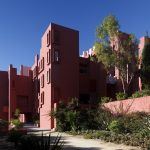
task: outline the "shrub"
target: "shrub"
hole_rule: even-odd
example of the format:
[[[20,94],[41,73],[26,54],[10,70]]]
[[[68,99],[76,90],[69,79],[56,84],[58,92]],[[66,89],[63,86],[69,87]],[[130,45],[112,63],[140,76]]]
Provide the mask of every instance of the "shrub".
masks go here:
[[[140,91],[136,91],[136,92],[132,94],[132,98],[136,98],[140,97],[149,96],[150,94],[150,90],[145,90],[147,89]]]
[[[11,125],[14,126],[15,129],[18,129],[22,127],[23,125],[20,121],[19,119],[12,119],[11,121]]]
[[[7,133],[8,127],[8,122],[2,119],[0,119],[0,135],[5,135],[3,134]]]
[[[101,97],[101,103],[107,103],[112,101],[113,100],[109,97]]]
[[[120,93],[116,93],[116,96],[117,100],[123,100],[127,98],[127,94],[122,92],[118,92]]]
[[[15,148],[18,144],[21,137],[22,136],[25,134],[23,133],[18,130],[15,130],[13,129],[9,131],[8,136],[8,141],[13,142],[14,142],[15,146]]]
[[[57,135],[57,137],[52,140],[51,136],[49,135],[48,137],[44,136],[43,137],[43,132],[41,137],[39,137],[32,135],[26,135],[21,137],[19,145],[17,149],[20,150],[62,150],[63,144],[64,143],[59,140],[61,140],[61,136]]]
[[[119,120],[114,120],[109,124],[108,128],[109,130],[115,133],[122,133],[124,131],[124,127],[123,123]]]
[[[96,129],[103,130],[108,130],[108,126],[110,123],[114,118],[114,117],[109,110],[108,110],[102,106],[99,106],[96,111],[94,117],[96,123],[97,121],[97,126],[98,128]]]

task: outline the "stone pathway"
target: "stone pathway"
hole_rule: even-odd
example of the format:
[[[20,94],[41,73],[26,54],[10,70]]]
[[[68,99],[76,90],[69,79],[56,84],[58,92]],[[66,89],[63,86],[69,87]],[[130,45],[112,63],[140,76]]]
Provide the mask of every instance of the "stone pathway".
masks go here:
[[[142,150],[139,148],[130,146],[126,146],[122,144],[107,143],[100,140],[90,139],[85,139],[81,136],[74,136],[63,133],[60,135],[62,135],[62,139],[64,142],[64,150]],[[55,132],[50,135],[52,136],[57,136],[58,134],[59,133]]]
[[[62,136],[62,140],[64,143],[64,150],[142,150],[138,147],[126,146],[122,144],[107,143],[100,140],[90,139],[85,139],[81,136],[73,136],[68,134],[55,132],[52,132],[51,135],[52,138],[55,138],[58,134]],[[6,137],[0,137],[0,150],[14,150],[14,147],[12,143],[8,142],[7,143]],[[41,132],[36,132],[35,134],[41,135]],[[46,132],[46,134],[48,134],[51,132]]]

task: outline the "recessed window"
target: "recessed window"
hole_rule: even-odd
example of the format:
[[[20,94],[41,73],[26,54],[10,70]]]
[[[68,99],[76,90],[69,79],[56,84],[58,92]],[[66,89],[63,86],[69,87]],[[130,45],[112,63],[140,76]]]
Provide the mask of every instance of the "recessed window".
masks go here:
[[[42,92],[41,95],[41,103],[44,104],[44,92]]]
[[[51,52],[49,48],[49,51],[47,53],[47,64],[50,64],[50,62],[51,58],[50,60],[51,56],[50,54]]]
[[[44,73],[41,77],[41,86],[43,89],[44,85]]]
[[[47,34],[47,48],[50,44],[51,36],[51,32],[49,31]]]
[[[82,74],[87,74],[89,71],[89,65],[87,64],[80,64],[79,67],[79,72]]]
[[[54,30],[52,31],[53,35],[53,43],[56,44],[60,44],[60,31],[56,30]]]
[[[16,81],[12,80],[12,87],[15,88],[15,82]]]
[[[54,62],[58,62],[56,63],[60,62],[60,54],[59,50],[54,50]]]
[[[51,75],[50,72],[51,74],[50,70],[51,70],[50,68],[47,72],[47,83],[49,84],[51,80]]]
[[[44,57],[42,57],[42,58],[39,62],[39,72],[43,71],[44,69]]]

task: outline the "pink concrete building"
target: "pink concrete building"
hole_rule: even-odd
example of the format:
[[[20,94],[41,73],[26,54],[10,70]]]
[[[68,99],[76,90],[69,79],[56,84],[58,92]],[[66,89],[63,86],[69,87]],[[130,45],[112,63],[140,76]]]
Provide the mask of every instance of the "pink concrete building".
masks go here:
[[[60,26],[52,23],[47,29],[44,34],[42,38],[40,54],[38,61],[38,64],[36,61],[33,68],[34,71],[38,67],[38,73],[37,78],[39,82],[40,87],[38,93],[39,106],[40,122],[40,127],[45,128],[51,128],[51,129],[55,127],[54,120],[52,117],[50,120],[49,114],[51,110],[55,109],[55,108],[60,100],[67,102],[70,98],[79,98],[80,102],[87,104],[91,99],[95,99],[99,96],[106,95],[106,91],[105,72],[102,65],[100,64],[90,62],[89,58],[79,58],[79,32],[75,30]]]
[[[4,71],[0,71],[0,118],[10,121],[13,117],[14,111],[15,113],[16,108],[19,108],[21,112],[22,116],[26,119],[23,121],[29,121],[32,119],[32,115],[35,110],[34,105],[34,95],[33,97],[34,89],[34,83],[32,79],[32,71],[27,67],[21,66],[20,74],[18,76],[17,71],[17,69],[10,65],[9,68],[8,72]]]
[[[52,129],[56,127],[54,118],[50,118],[49,113],[56,108],[59,101],[68,102],[72,98],[78,98],[81,104],[88,104],[97,100],[97,98],[109,95],[112,96],[110,91],[113,90],[108,89],[108,84],[113,82],[106,79],[107,75],[105,70],[102,64],[90,61],[90,59],[87,55],[83,57],[79,57],[79,32],[75,30],[51,23],[46,30],[41,40],[41,44],[40,55],[35,55],[34,63],[32,67],[21,66],[20,74],[17,74],[17,70],[11,64],[8,71],[0,71],[0,118],[10,121],[13,117],[16,108],[19,108],[21,112],[22,120],[26,122],[32,121],[34,115],[39,113],[40,119],[40,127],[47,129]],[[88,54],[89,55],[93,54],[93,48]]]
[[[48,27],[44,34],[42,38],[41,43],[40,55],[35,55],[34,63],[32,67],[21,66],[20,74],[18,76],[16,68],[14,68],[11,64],[8,71],[0,71],[0,118],[10,121],[13,117],[16,107],[20,109],[22,115],[21,120],[27,122],[33,119],[34,114],[38,113],[40,117],[40,128],[51,129],[55,127],[55,120],[49,116],[50,112],[55,109],[59,101],[67,102],[72,98],[78,98],[81,104],[88,104],[92,101],[94,102],[98,97],[106,95],[106,73],[104,69],[102,64],[93,62],[88,58],[79,57],[79,32],[75,30],[51,23]]]

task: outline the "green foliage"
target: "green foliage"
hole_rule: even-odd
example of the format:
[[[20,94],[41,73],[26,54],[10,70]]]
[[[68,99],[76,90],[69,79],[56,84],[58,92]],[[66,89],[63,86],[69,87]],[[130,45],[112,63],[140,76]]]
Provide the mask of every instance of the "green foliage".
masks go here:
[[[17,107],[14,114],[14,118],[17,119],[18,119],[20,114],[20,111]]]
[[[107,103],[112,101],[113,100],[109,97],[101,97],[101,103]]]
[[[89,139],[99,139],[103,140],[107,142],[113,142],[117,144],[124,144],[134,146],[139,146],[143,148],[147,149],[149,148],[150,140],[150,136],[148,135],[149,136],[144,136],[136,133],[132,134],[127,134],[117,133],[109,131],[105,131],[101,130],[103,131],[96,131],[88,132],[83,134],[84,138]]]
[[[105,108],[102,108],[104,107],[100,105],[97,109],[95,113],[94,120],[95,118],[95,122],[97,122],[97,126],[99,130],[108,130],[108,126],[110,123],[114,118],[114,117],[111,113],[110,111]]]
[[[15,143],[15,147],[18,146],[18,145],[20,138],[25,134],[21,132],[22,131],[12,129],[12,130],[9,131],[8,136],[8,141]]]
[[[122,133],[124,131],[124,127],[122,122],[118,120],[113,120],[108,127],[109,130],[116,133]]]
[[[39,137],[32,135],[26,135],[21,137],[19,145],[17,149],[18,150],[30,150],[28,149],[33,150],[62,150],[63,148],[63,142],[59,141],[61,140],[61,136],[58,135],[56,138],[52,139],[53,138],[49,135],[48,137],[43,135],[43,132],[41,137]]]
[[[8,122],[2,119],[0,119],[0,135],[5,135],[8,129]]]
[[[57,137],[52,139],[50,135],[49,136],[45,136],[44,137],[43,132],[41,136],[31,135],[25,135],[22,131],[18,130],[11,130],[8,135],[8,141],[15,143],[15,146],[17,150],[62,150],[63,144],[64,143],[59,140],[61,140],[61,136],[57,135]]]
[[[119,31],[119,25],[118,21],[115,16],[111,15],[110,15],[105,18],[104,19],[102,23],[97,29],[97,41],[95,44],[95,50],[96,56],[99,62],[102,62],[109,73],[109,71],[110,69],[115,67],[119,70],[119,74],[123,87],[124,93],[126,93],[137,69],[138,64],[136,52],[137,50],[137,41],[133,35],[128,35],[123,33]],[[111,44],[112,41],[113,43],[116,39],[118,42],[117,51],[118,52],[114,51],[114,47]],[[128,73],[128,79],[127,76],[127,65],[130,69],[130,70]],[[125,38],[121,38],[125,36],[127,38],[123,39]]]
[[[0,119],[0,129],[3,128],[7,127],[8,123],[8,122],[2,119]]]
[[[127,94],[122,92],[118,92],[120,93],[116,93],[116,96],[117,100],[123,100],[127,98]]]
[[[140,91],[136,91],[136,92],[132,94],[132,98],[136,98],[140,97],[149,96],[150,94],[150,90],[145,90],[147,89]]]
[[[141,70],[141,76],[144,87],[145,86],[150,88],[150,52],[149,54],[150,48],[150,44],[149,44],[145,45],[145,46],[142,53],[142,63],[141,67],[142,65]]]
[[[93,109],[91,108],[82,108],[79,104],[77,100],[77,99],[71,101],[67,104],[65,104],[62,102],[60,103],[56,111],[51,112],[50,114],[57,119],[57,130],[60,131],[75,131],[93,129],[106,129],[108,124],[112,117],[111,113],[106,110],[101,108],[102,107],[97,107]]]
[[[23,122],[22,124],[19,119],[12,119],[11,121],[11,125],[13,125],[15,129],[18,129],[22,127],[23,126]]]

